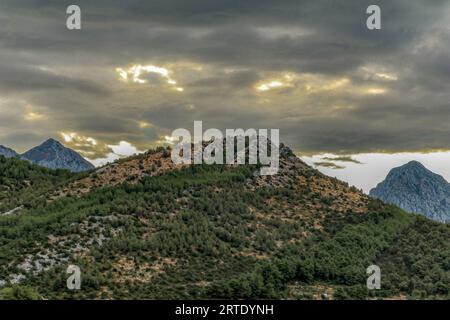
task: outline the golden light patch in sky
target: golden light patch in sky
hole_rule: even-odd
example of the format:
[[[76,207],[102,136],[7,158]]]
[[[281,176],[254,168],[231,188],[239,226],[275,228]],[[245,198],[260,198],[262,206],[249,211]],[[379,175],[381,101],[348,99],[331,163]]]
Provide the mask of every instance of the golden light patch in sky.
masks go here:
[[[44,115],[34,112],[29,112],[25,114],[24,118],[29,121],[33,121],[40,120],[44,118]]]
[[[128,73],[122,69],[120,68],[116,68],[116,70],[119,74],[121,80],[127,81],[128,79]]]
[[[66,146],[73,149],[89,160],[95,165],[102,165],[108,162],[111,162],[117,159],[135,154],[145,152],[139,149],[129,142],[125,141],[121,141],[115,144],[109,144],[104,141],[100,141],[89,136],[85,136],[75,132],[58,132],[63,139]],[[150,123],[143,122],[141,123],[144,127],[152,125]]]
[[[59,134],[62,138],[66,146],[76,151],[86,158],[90,159],[103,158],[111,152],[111,148],[104,142],[98,140],[92,137],[87,136],[74,132],[59,132]]]
[[[341,88],[350,84],[351,83],[350,79],[346,78],[343,78],[335,80],[329,82],[322,85],[321,90],[331,91],[334,90]]]
[[[256,86],[256,90],[261,92],[268,91],[273,89],[277,89],[289,87],[292,87],[293,85],[294,76],[291,74],[286,74],[278,79],[268,80],[258,83]]]
[[[309,94],[313,94],[328,91],[333,91],[347,89],[351,88],[352,83],[350,79],[345,77],[343,78],[330,78],[318,75],[310,74],[305,74],[298,78],[298,82],[302,84],[305,91]]]
[[[267,91],[274,88],[278,88],[284,86],[284,83],[283,83],[279,81],[270,81],[272,82],[262,84],[257,87],[257,90],[262,91]]]
[[[70,133],[60,132],[60,134],[63,138],[65,142],[72,143],[73,143],[73,145],[78,147],[95,146],[98,144],[96,139],[79,135],[77,133],[71,132]]]
[[[265,92],[277,89],[290,88],[296,88],[303,89],[307,94],[317,93],[325,91],[332,91],[345,88],[350,87],[352,83],[350,79],[346,77],[340,78],[331,78],[324,76],[313,74],[298,74],[290,72],[281,76],[271,78],[273,79],[262,81],[255,86],[256,90],[260,92]]]
[[[176,137],[168,136],[164,136],[164,142],[170,144],[174,144],[177,140],[178,142],[178,138]]]
[[[371,88],[367,89],[366,93],[372,95],[381,95],[387,93],[387,89],[381,88]]]
[[[144,121],[141,121],[139,122],[138,123],[139,128],[143,129],[146,128],[150,127],[153,125],[149,123]]]
[[[171,78],[169,70],[165,68],[152,65],[144,65],[136,64],[127,69],[120,68],[116,68],[116,71],[119,75],[119,79],[126,82],[130,81],[134,83],[141,84],[147,84],[149,81],[146,79],[141,78],[147,74],[156,74],[160,76],[165,80],[168,85],[172,86],[175,90],[179,92],[183,92],[184,88],[177,86],[177,81]]]

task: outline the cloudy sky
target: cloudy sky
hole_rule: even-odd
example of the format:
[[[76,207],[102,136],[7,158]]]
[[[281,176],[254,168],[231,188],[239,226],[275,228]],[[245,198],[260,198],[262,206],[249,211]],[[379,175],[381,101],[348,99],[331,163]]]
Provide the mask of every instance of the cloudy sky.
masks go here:
[[[0,8],[0,144],[24,151],[50,137],[57,138],[97,164],[113,157],[140,151],[161,143],[176,128],[192,128],[194,120],[203,120],[204,127],[229,128],[280,128],[281,139],[311,164],[317,163],[328,174],[337,176],[367,190],[381,180],[391,167],[417,157],[438,173],[450,177],[450,99],[450,2],[446,0],[421,1],[417,0],[374,1],[356,0],[238,0],[172,0],[125,1],[1,0]],[[372,32],[366,28],[366,8],[376,2],[382,9],[382,30]],[[71,4],[80,5],[82,12],[82,30],[69,31],[66,27],[66,7]]]

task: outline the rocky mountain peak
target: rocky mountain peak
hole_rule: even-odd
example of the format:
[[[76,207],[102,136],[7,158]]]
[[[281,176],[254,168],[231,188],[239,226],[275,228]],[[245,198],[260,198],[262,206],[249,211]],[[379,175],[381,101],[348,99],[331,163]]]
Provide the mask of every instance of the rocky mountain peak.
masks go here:
[[[48,139],[41,144],[41,146],[55,146],[63,148],[65,147],[58,141],[52,138],[50,138]]]
[[[28,151],[20,156],[24,159],[38,165],[53,169],[66,169],[75,172],[86,171],[94,168],[94,166],[73,150],[65,147],[57,140],[50,138],[38,146]]]
[[[380,183],[368,193],[373,197],[378,198],[384,201],[398,206],[407,211],[422,214],[438,221],[450,221],[450,185],[443,177],[429,170],[418,161],[411,161],[404,165],[391,170],[384,181]]]

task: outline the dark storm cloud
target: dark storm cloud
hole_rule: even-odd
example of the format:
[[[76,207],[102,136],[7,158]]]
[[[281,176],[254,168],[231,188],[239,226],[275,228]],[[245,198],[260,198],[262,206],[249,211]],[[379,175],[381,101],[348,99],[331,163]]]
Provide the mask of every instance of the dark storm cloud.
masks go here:
[[[22,66],[17,66],[5,65],[0,61],[0,92],[6,93],[17,92],[40,90],[61,90],[68,89],[96,95],[105,95],[108,91],[98,84],[88,79],[84,79],[76,78],[64,75],[52,74],[51,72],[40,70],[35,66],[30,66],[26,65]]]
[[[142,148],[179,127],[191,128],[193,120],[203,120],[205,125],[221,128],[281,128],[281,138],[295,149],[310,153],[319,152],[352,153],[374,151],[392,152],[449,149],[450,117],[450,33],[447,25],[450,3],[444,0],[430,2],[402,0],[376,2],[382,9],[382,31],[370,31],[365,27],[366,9],[373,1],[325,0],[321,1],[229,0],[75,1],[82,9],[82,31],[68,31],[65,27],[65,9],[73,1],[19,1],[3,0],[0,4],[0,110],[5,116],[1,121],[0,143],[25,144],[11,137],[11,132],[24,132],[27,143],[63,132],[73,132],[111,144],[126,140]],[[168,79],[154,74],[142,75],[149,84],[120,83],[115,68],[125,68],[134,64],[164,66],[173,71],[173,78],[185,91],[178,93],[166,83]],[[280,79],[285,73],[294,74],[294,80],[279,89],[260,93],[255,88],[259,85]],[[190,66],[186,62],[202,66],[202,72]],[[31,112],[41,115],[35,119],[25,115]]]

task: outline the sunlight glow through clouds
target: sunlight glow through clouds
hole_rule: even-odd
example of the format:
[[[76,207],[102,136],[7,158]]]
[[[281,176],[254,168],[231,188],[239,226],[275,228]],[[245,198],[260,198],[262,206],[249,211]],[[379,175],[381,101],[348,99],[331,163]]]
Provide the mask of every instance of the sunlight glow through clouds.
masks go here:
[[[24,118],[29,121],[33,121],[40,120],[44,118],[44,115],[34,112],[29,112],[25,114]]]
[[[267,91],[274,88],[278,88],[283,86],[284,84],[282,82],[278,81],[271,81],[273,82],[266,83],[259,86],[256,88],[260,91]]]
[[[370,88],[366,90],[367,94],[374,95],[381,95],[386,93],[387,91],[386,89],[382,88]]]
[[[169,144],[172,145],[179,140],[179,138],[170,136],[164,136],[164,139],[159,141],[163,143],[165,144]]]
[[[60,133],[63,138],[65,142],[72,142],[77,146],[79,147],[84,146],[91,146],[89,145],[96,146],[97,144],[97,140],[90,137],[86,137],[78,135],[78,134],[73,132],[69,133],[62,132]]]
[[[297,74],[291,72],[281,76],[269,78],[256,84],[255,89],[260,92],[264,93],[269,91],[273,91],[277,89],[294,88],[295,90],[292,94],[316,94],[329,92],[332,93],[339,91],[362,95],[383,95],[389,92],[387,88],[380,86],[373,85],[375,86],[362,85],[348,77],[331,77],[315,74]],[[383,72],[366,68],[368,69],[363,69],[365,73],[364,77],[371,77],[367,80],[376,80],[385,82],[397,80],[397,76],[392,73]]]
[[[75,150],[83,155],[92,163],[97,167],[115,161],[115,160],[144,152],[138,149],[130,143],[126,141],[121,141],[117,144],[110,144],[100,143],[94,138],[83,136],[73,132],[69,133],[61,132],[61,135],[68,146],[74,148]],[[100,150],[105,156],[101,157],[97,157]]]
[[[326,91],[333,91],[351,86],[352,84],[351,80],[345,77],[339,78],[331,78],[315,74],[296,74],[291,72],[281,76],[272,78],[272,80],[268,80],[261,82],[256,85],[256,90],[262,92],[269,91],[274,89],[291,88],[298,88],[311,94]]]
[[[280,88],[292,87],[293,85],[294,76],[290,74],[285,74],[284,76],[279,79],[276,79],[270,80],[257,84],[256,89],[257,90],[262,92]]]
[[[114,155],[120,157],[129,156],[135,154],[145,152],[138,149],[130,143],[126,141],[121,141],[116,145],[110,144],[100,143],[95,139],[91,137],[82,136],[74,132],[66,133],[61,131],[60,133],[66,143],[71,144],[69,146],[82,148],[83,147],[91,147],[94,152],[96,147],[106,147],[111,151],[107,158],[114,157]],[[86,154],[92,153],[88,150],[76,150]],[[96,159],[99,160],[105,160],[103,159]]]
[[[143,129],[146,128],[152,127],[152,124],[144,121],[139,121],[138,124],[139,128]]]
[[[146,79],[141,78],[147,74],[156,74],[160,76],[165,79],[167,84],[174,87],[176,91],[180,92],[184,91],[184,88],[176,86],[178,82],[171,78],[169,70],[165,68],[152,65],[144,65],[136,64],[131,67],[127,69],[120,68],[116,68],[116,72],[118,73],[121,80],[127,82],[131,81],[131,82],[139,84],[147,84],[149,81]]]

